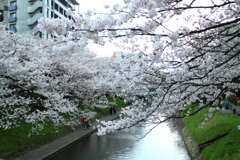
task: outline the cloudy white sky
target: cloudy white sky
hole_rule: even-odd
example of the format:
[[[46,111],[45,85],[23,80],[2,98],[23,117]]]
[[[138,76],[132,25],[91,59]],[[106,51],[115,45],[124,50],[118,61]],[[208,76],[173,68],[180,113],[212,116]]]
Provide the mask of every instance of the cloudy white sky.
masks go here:
[[[121,5],[123,5],[123,0],[79,0],[77,1],[81,4],[78,6],[76,6],[77,14],[78,12],[82,13],[89,9],[90,10],[96,9],[96,10],[105,12],[103,11],[105,10],[103,6],[105,4],[107,4],[111,6],[116,3],[118,3]],[[114,51],[124,51],[120,49],[119,49],[114,46],[110,44],[107,44],[107,45],[103,47],[101,46],[91,46],[92,49],[97,52],[98,55],[103,56],[112,56]],[[173,31],[182,25],[181,20],[176,20],[169,22],[167,28]],[[194,4],[197,5],[209,5],[209,0],[202,0],[201,3],[202,4]],[[184,25],[187,25],[185,22]],[[178,18],[180,18],[181,16]],[[190,23],[189,25],[191,25]]]
[[[77,1],[81,4],[78,6],[76,6],[77,14],[79,10],[81,13],[89,9],[90,10],[96,9],[96,10],[100,11],[104,11],[104,4],[112,5],[116,3],[120,3],[119,4],[123,3],[123,0],[79,0]],[[95,46],[89,46],[95,51],[96,51],[99,56],[112,56],[114,51],[120,51],[120,49],[119,49],[114,46],[110,44],[106,44],[105,46],[99,46],[93,45]]]
[[[110,6],[116,3],[123,4],[123,0],[79,0],[77,1],[81,4],[78,6],[76,6],[76,9],[80,8],[78,9],[80,10],[78,11],[83,12],[88,9],[93,10],[91,9],[102,10],[103,12],[104,8],[103,5],[106,4],[110,5]]]

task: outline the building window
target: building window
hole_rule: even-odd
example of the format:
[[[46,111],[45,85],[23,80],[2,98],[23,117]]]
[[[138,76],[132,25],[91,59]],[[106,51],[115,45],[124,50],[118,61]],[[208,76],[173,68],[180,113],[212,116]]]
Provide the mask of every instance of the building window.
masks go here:
[[[54,1],[51,1],[51,9],[54,10],[55,9],[55,5],[56,5]]]
[[[15,24],[10,24],[9,29],[16,29],[16,24],[14,23]]]
[[[16,32],[17,32],[16,25],[15,23],[11,24],[9,26],[9,31]]]
[[[53,18],[54,14],[55,13],[51,12],[51,18]]]
[[[58,4],[55,3],[54,9],[57,11],[58,11],[58,6],[59,8]]]
[[[17,9],[17,2],[15,1],[11,1],[8,8],[8,11],[12,11]]]
[[[16,17],[16,12],[12,12],[11,14],[10,12],[10,17]]]
[[[60,7],[60,12],[63,16],[64,12],[64,11],[62,7]]]
[[[10,6],[12,6],[16,5],[16,1],[12,1],[11,3],[10,1]]]

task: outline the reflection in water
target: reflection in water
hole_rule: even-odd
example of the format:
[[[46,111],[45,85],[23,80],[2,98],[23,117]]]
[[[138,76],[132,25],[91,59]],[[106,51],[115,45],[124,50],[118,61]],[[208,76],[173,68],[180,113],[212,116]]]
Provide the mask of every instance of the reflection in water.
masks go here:
[[[176,130],[171,131],[168,125],[165,123],[160,125],[153,130],[144,138],[138,141],[138,138],[143,136],[147,131],[148,127],[143,124],[130,129],[128,133],[124,132],[118,132],[99,137],[95,134],[88,137],[74,145],[52,159],[53,160],[190,160],[181,137],[180,136],[178,131],[175,126],[170,125]]]

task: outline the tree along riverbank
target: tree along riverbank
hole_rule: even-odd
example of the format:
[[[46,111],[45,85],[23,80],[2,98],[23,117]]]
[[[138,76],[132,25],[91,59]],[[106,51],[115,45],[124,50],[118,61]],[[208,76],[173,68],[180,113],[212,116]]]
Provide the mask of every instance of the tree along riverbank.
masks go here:
[[[240,158],[240,132],[237,127],[237,125],[240,125],[240,116],[231,114],[220,114],[218,110],[211,119],[207,117],[209,113],[208,110],[210,108],[207,108],[193,116],[186,117],[180,120],[179,121],[180,129],[184,140],[188,150],[189,154],[193,160],[220,160],[224,159],[239,160]],[[206,125],[202,125],[203,122],[207,123]]]
[[[31,124],[26,123],[22,123],[19,127],[14,128],[5,130],[1,129],[0,132],[0,158],[8,160],[14,159],[21,156],[30,151],[38,148],[53,141],[58,138],[66,135],[76,130],[81,128],[81,126],[80,122],[79,122],[79,126],[75,126],[75,128],[70,127],[66,126],[63,126],[57,129],[49,122],[46,122],[45,128],[38,134],[34,133],[33,133],[29,136],[31,132]],[[124,101],[116,97],[117,101],[117,106],[116,104],[118,111],[123,105],[124,107]],[[110,106],[108,107],[103,109],[99,108],[100,111],[105,114],[105,115],[110,113],[109,112]],[[94,122],[96,118],[101,118],[102,115],[97,112],[95,118],[91,119],[92,122]],[[109,101],[112,102],[111,98]],[[79,119],[75,120],[79,121]]]

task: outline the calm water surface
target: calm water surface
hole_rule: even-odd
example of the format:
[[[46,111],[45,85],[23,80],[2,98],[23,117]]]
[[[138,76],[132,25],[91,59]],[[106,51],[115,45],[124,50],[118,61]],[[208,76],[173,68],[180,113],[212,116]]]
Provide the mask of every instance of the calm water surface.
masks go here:
[[[145,124],[139,125],[133,128],[131,128],[129,132],[120,132],[108,134],[109,135],[99,137],[95,134],[92,135],[77,143],[66,150],[52,159],[53,160],[190,160],[190,159],[185,148],[184,143],[176,127],[172,125],[170,126],[165,123],[158,126],[153,130],[144,138],[139,140],[148,130],[150,128]]]

